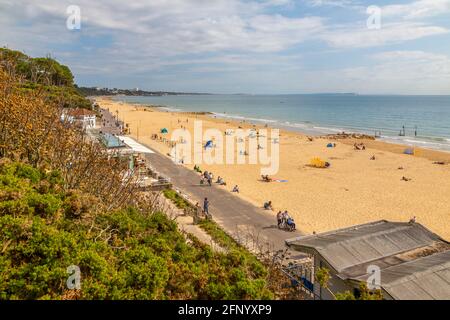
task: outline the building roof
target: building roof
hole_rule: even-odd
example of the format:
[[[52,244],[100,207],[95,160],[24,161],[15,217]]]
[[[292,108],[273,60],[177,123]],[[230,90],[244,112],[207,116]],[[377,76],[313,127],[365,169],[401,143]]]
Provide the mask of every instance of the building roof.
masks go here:
[[[67,110],[67,114],[74,117],[91,116],[95,116],[96,114],[94,111],[82,108],[77,108],[73,109],[69,109]]]
[[[104,133],[100,135],[100,138],[101,140],[108,149],[117,148],[121,148],[126,147],[126,145],[120,138],[120,137],[107,133]]]
[[[314,235],[285,240],[287,245],[299,251],[308,251],[308,249],[312,249],[320,253],[338,273],[347,268],[367,262],[390,256],[422,247],[431,245],[437,241],[443,241],[440,237],[417,223],[390,222],[383,220],[374,222]]]
[[[427,299],[446,300],[450,299],[450,250],[437,253],[383,269],[382,268],[380,276],[382,288],[394,299],[407,300],[423,300]],[[366,281],[369,275],[367,274],[350,280],[362,281]]]
[[[370,223],[310,236],[294,238],[286,241],[287,245],[299,251],[319,253],[336,272],[337,276],[345,280],[364,281],[368,279],[367,267],[374,264],[381,269],[381,285],[384,290],[395,299],[440,299],[445,298],[450,300],[450,244],[418,223],[412,223],[390,222],[383,220]]]

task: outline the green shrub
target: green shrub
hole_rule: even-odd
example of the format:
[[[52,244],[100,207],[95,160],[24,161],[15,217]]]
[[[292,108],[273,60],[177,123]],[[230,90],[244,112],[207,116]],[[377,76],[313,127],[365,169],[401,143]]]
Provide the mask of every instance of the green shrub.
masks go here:
[[[92,205],[101,211],[100,200],[76,190],[63,192],[58,174],[44,173],[18,163],[0,164],[0,251],[0,299],[66,299],[70,298],[85,299],[264,299],[273,298],[273,294],[267,289],[265,269],[257,259],[225,233],[213,222],[202,223],[202,227],[209,231],[215,240],[228,249],[229,253],[214,253],[209,246],[200,243],[191,236],[192,244],[188,244],[184,236],[178,231],[176,223],[162,213],[146,214],[132,207],[110,212],[92,212]],[[66,288],[67,268],[72,265],[79,266],[81,273],[81,290],[76,293]]]

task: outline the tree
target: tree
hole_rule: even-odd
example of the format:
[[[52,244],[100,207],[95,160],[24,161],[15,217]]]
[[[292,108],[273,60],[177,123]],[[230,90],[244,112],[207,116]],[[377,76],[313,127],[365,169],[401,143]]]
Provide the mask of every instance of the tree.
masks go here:
[[[328,268],[322,267],[316,270],[315,277],[320,286],[328,290],[329,293],[337,300],[382,300],[383,298],[381,290],[377,289],[378,290],[371,290],[368,288],[366,283],[362,282],[360,283],[359,288],[360,295],[356,298],[355,295],[349,291],[345,291],[344,293],[339,293],[335,294],[329,289],[328,285],[331,278]]]

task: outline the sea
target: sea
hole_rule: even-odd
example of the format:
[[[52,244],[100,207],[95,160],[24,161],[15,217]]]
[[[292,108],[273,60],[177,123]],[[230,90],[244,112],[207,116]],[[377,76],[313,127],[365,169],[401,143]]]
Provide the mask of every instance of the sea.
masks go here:
[[[157,105],[164,109],[176,112],[183,111],[210,112],[214,117],[241,120],[257,124],[267,124],[271,127],[275,127],[297,131],[311,135],[319,135],[343,132],[352,133],[361,133],[379,136],[380,140],[412,146],[445,151],[450,152],[450,96],[431,96],[328,94],[268,95],[249,95],[245,94],[225,95],[176,95],[154,96],[114,96],[115,100],[144,105]]]

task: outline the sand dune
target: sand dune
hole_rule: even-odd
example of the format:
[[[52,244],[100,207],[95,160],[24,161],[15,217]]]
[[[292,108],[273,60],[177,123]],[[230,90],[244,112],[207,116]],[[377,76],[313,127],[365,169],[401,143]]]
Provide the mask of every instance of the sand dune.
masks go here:
[[[239,196],[259,206],[268,200],[272,201],[276,210],[287,210],[295,219],[299,229],[305,233],[320,232],[381,219],[396,221],[407,221],[415,215],[418,221],[446,239],[450,241],[450,165],[435,165],[433,161],[450,161],[450,153],[422,150],[419,157],[400,154],[404,147],[376,141],[364,141],[367,147],[364,151],[353,150],[353,140],[336,140],[337,148],[327,148],[328,139],[320,138],[311,142],[304,136],[295,132],[281,131],[280,144],[280,169],[275,178],[289,180],[284,183],[266,183],[260,181],[260,165],[209,165],[201,164],[200,167],[223,177],[227,183],[226,188],[230,190],[237,184],[241,188]],[[123,103],[114,102],[108,99],[98,99],[97,102],[103,107],[119,113],[119,118],[129,124],[132,136],[148,146],[165,154],[170,150],[167,144],[150,139],[152,134],[159,134],[159,129],[165,127],[169,130],[168,139],[173,130],[184,126],[192,133],[194,120],[203,120],[203,129],[216,128],[222,131],[239,127],[249,128],[253,125],[220,119],[214,119],[207,115],[185,114],[167,112],[154,108],[146,108]],[[308,166],[312,157],[319,157],[331,163],[331,167],[327,169],[316,169]],[[402,181],[403,176],[408,177],[411,181]],[[192,170],[194,164],[185,165]],[[374,155],[376,160],[369,160]]]

